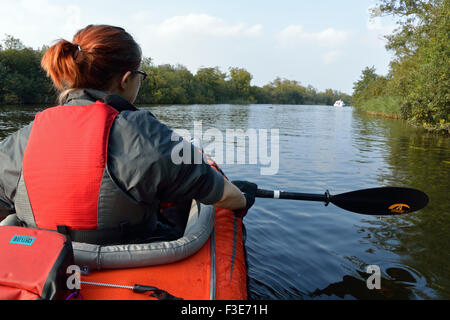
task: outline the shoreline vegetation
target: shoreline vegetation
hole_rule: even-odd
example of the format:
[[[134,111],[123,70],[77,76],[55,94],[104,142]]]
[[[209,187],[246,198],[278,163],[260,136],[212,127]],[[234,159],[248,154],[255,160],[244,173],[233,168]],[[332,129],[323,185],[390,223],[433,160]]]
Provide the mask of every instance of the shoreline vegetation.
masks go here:
[[[366,67],[362,72],[361,78],[354,83],[353,102],[356,108],[369,114],[402,120],[416,127],[423,128],[429,131],[450,135],[450,44],[448,40],[450,36],[450,0],[379,0],[378,6],[373,8],[371,14],[372,18],[390,15],[398,18],[397,24],[398,28],[391,34],[386,36],[387,42],[386,49],[394,53],[394,57],[390,64],[389,72],[386,76],[378,75],[374,67]]]
[[[357,107],[359,110],[372,115],[384,117],[397,120],[401,120],[402,118],[401,109],[400,104],[401,106],[401,101],[399,97],[391,96],[383,96],[375,98],[366,101]]]
[[[252,75],[246,70],[242,68],[229,68],[228,72],[222,72],[219,67],[202,67],[194,74],[182,65],[154,65],[152,58],[143,58],[142,69],[148,73],[148,78],[142,84],[135,104],[161,105],[184,104],[288,104],[333,105],[335,101],[341,99],[347,104],[351,103],[352,97],[345,93],[330,89],[320,92],[312,86],[302,86],[298,81],[276,78],[273,82],[261,87],[251,85]],[[51,104],[56,102],[56,95],[51,83],[40,66],[41,59],[48,47],[44,46],[37,50],[25,46],[21,40],[7,34],[0,46],[0,105]]]

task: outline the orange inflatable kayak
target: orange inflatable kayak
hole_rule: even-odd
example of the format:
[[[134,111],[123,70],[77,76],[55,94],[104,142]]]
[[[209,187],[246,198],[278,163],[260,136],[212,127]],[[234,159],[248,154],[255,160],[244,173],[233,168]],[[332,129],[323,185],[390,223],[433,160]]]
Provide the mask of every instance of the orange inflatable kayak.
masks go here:
[[[230,210],[204,205],[194,200],[188,213],[186,226],[182,237],[172,241],[165,241],[104,246],[78,242],[72,242],[75,266],[82,270],[79,281],[79,291],[73,293],[68,299],[79,298],[87,300],[144,300],[177,298],[187,300],[247,300],[247,270],[245,248],[245,228],[241,219]],[[15,214],[10,214],[0,224],[4,226],[16,226],[20,224]]]
[[[175,297],[187,300],[247,300],[247,275],[244,242],[244,227],[241,218],[236,218],[231,210],[216,208],[215,212],[214,227],[209,238],[198,251],[188,257],[176,262],[160,265],[122,269],[110,269],[91,272],[87,275],[81,275],[81,288],[80,293],[85,300],[135,300],[156,299],[154,290],[138,294],[131,289],[137,285],[157,288],[171,297]]]

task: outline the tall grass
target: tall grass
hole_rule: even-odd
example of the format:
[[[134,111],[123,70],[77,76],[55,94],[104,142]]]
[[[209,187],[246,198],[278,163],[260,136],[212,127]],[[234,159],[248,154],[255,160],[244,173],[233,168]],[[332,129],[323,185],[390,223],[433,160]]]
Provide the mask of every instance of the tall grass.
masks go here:
[[[402,119],[401,106],[401,101],[399,97],[391,96],[381,96],[376,98],[370,99],[357,106],[358,109],[367,113],[386,117],[396,119]]]

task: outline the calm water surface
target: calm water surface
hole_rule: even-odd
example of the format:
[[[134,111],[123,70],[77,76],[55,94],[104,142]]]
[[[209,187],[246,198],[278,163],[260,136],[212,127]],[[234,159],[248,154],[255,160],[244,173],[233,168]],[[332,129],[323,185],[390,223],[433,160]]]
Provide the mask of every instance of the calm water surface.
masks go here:
[[[194,121],[202,121],[203,129],[261,129],[278,128],[280,133],[280,163],[277,175],[261,176],[260,165],[224,164],[222,167],[231,180],[240,179],[254,181],[261,188],[314,193],[323,193],[328,188],[332,195],[359,189],[383,186],[405,186],[420,189],[428,194],[430,202],[426,209],[405,216],[385,217],[366,216],[344,211],[332,205],[327,207],[319,203],[282,200],[258,199],[246,218],[249,285],[249,299],[450,299],[450,153],[450,138],[428,134],[397,121],[375,118],[360,114],[352,108],[338,108],[322,106],[217,105],[207,106],[189,106],[169,106],[148,108],[163,122],[174,128],[193,130]],[[0,140],[29,122],[42,107],[12,107],[0,107]],[[379,265],[382,273],[381,290],[367,290],[367,265]]]

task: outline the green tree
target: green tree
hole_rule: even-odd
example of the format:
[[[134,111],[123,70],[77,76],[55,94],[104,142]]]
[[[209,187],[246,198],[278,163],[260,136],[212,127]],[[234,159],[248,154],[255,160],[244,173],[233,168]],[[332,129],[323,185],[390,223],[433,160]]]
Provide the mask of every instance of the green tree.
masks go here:
[[[50,82],[41,68],[40,63],[42,56],[42,52],[25,47],[20,40],[8,35],[3,42],[2,50],[0,50],[0,102],[11,104],[31,103],[42,102],[46,103],[54,100],[54,94]]]
[[[366,92],[370,85],[374,83],[378,77],[377,73],[376,75],[376,70],[374,66],[370,67],[367,67],[362,71],[361,78],[357,81],[354,83],[353,90],[353,96],[355,100],[355,101],[359,101],[362,97],[363,98]]]
[[[195,76],[196,81],[200,84],[201,95],[202,99],[201,103],[205,103],[209,104],[214,103],[221,103],[226,101],[227,93],[228,89],[227,88],[226,80],[227,75],[221,71],[219,67],[213,68],[200,68],[197,72]]]
[[[251,86],[250,84],[253,77],[249,72],[244,69],[240,68],[229,68],[230,76],[230,85],[233,95],[238,99],[249,100],[251,92],[250,90]]]
[[[21,40],[13,37],[14,36],[8,35],[6,33],[5,38],[3,41],[5,51],[6,50],[21,50],[25,49],[25,47]]]
[[[394,52],[395,58],[391,61],[389,75],[385,79],[379,78],[366,87],[360,82],[355,83],[355,90],[353,95],[357,104],[385,95],[399,97],[403,116],[413,123],[450,131],[450,41],[450,0],[380,0],[378,5],[372,12],[373,17],[389,15],[398,17],[398,27],[392,34],[387,36],[388,43],[386,48]]]

